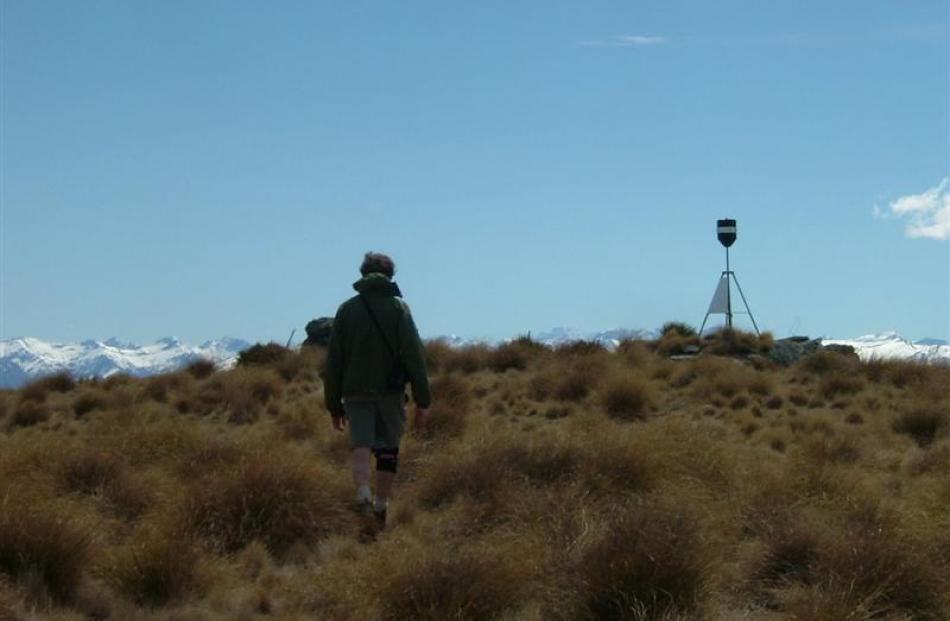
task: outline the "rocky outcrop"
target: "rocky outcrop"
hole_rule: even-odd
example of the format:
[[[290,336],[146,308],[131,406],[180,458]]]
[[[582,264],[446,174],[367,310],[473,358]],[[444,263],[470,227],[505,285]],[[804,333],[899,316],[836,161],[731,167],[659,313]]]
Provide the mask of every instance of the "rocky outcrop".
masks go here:
[[[782,366],[789,366],[802,358],[818,351],[821,347],[821,343],[820,339],[813,339],[803,336],[794,336],[775,341],[772,348],[768,353],[768,358],[774,362]]]
[[[305,329],[307,337],[302,344],[304,346],[313,346],[328,347],[334,319],[330,317],[322,317],[313,320],[307,323]]]
[[[820,350],[828,351],[857,358],[856,350],[851,346],[834,344],[823,345],[821,339],[813,339],[803,336],[795,336],[777,340],[768,354],[769,359],[782,366],[789,366],[801,359]]]

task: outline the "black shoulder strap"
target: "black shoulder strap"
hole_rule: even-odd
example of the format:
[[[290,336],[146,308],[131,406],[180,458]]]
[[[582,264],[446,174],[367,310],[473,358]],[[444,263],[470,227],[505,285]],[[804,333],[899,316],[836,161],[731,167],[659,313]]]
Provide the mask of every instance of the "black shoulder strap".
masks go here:
[[[384,343],[388,352],[394,361],[398,361],[398,357],[395,352],[381,327],[366,298],[361,293],[359,296],[372,320],[373,323]]]

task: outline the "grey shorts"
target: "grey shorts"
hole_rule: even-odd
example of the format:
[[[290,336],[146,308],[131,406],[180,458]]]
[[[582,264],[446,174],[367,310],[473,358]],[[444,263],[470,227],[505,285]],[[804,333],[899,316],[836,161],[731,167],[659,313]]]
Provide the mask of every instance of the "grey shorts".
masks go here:
[[[343,405],[347,418],[350,436],[350,444],[351,448],[366,447],[374,449],[391,448],[398,448],[406,425],[407,415],[403,395],[392,395],[376,398],[364,398],[352,397],[343,399]]]

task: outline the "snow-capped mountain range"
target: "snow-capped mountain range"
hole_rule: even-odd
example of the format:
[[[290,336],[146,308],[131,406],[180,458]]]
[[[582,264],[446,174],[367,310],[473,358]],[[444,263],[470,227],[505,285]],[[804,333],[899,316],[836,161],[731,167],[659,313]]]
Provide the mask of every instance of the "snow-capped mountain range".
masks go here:
[[[864,336],[849,340],[829,339],[822,339],[822,343],[826,345],[834,344],[849,345],[854,347],[856,353],[862,360],[879,359],[903,359],[931,363],[950,364],[950,343],[937,339],[925,339],[915,342],[911,342],[901,337],[896,332],[886,332],[880,334]]]
[[[250,343],[237,339],[225,338],[206,342],[199,346],[186,345],[174,337],[164,338],[153,344],[142,346],[122,343],[115,339],[104,341],[89,340],[70,344],[49,343],[38,339],[28,337],[0,341],[0,388],[14,388],[39,377],[64,370],[79,378],[106,377],[119,373],[140,377],[176,370],[198,359],[210,359],[220,367],[228,368],[234,365],[240,351],[249,347]]]
[[[0,341],[0,388],[15,388],[39,377],[64,370],[79,378],[104,377],[119,373],[140,377],[176,370],[197,359],[211,359],[221,368],[229,368],[234,365],[240,352],[251,344],[231,337],[208,341],[198,346],[189,346],[172,336],[144,346],[122,343],[115,339],[104,341],[91,340],[70,344],[49,343],[35,338],[22,338]],[[911,342],[892,332],[849,339],[823,339],[823,344],[840,344],[853,346],[861,359],[884,358],[910,359],[931,363],[950,364],[950,344],[934,339]],[[612,349],[622,340],[630,338],[653,339],[658,337],[658,331],[622,329],[585,333],[569,328],[557,328],[530,335],[535,340],[551,346],[578,340],[596,341]],[[440,337],[451,345],[460,346],[475,343],[494,343],[489,339],[468,339],[455,336]]]

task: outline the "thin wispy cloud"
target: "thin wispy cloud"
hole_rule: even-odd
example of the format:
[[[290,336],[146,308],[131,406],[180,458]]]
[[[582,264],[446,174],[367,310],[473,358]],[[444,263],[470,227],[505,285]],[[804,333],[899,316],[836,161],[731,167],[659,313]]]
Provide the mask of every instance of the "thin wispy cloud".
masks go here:
[[[661,44],[666,42],[666,38],[661,36],[627,35],[616,38],[615,45],[621,47],[656,45]]]
[[[667,42],[667,38],[662,36],[650,35],[621,35],[605,40],[583,41],[578,45],[593,47],[633,47],[654,46],[663,44]]]
[[[875,206],[874,213],[876,217],[901,219],[906,223],[905,234],[911,238],[927,238],[939,240],[950,240],[950,178],[944,178],[938,185],[918,194],[907,195],[890,202],[887,211]]]

